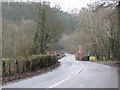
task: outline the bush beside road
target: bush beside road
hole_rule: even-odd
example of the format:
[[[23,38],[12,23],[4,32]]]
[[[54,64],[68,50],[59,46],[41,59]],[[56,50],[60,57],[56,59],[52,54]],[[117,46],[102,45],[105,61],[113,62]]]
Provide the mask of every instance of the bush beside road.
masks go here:
[[[2,59],[2,75],[1,79],[3,83],[5,83],[13,80],[20,79],[24,77],[32,76],[31,75],[30,73],[38,71],[40,72],[42,72],[38,70],[43,70],[45,68],[56,68],[54,67],[58,66],[58,57],[55,55],[33,55],[27,58],[18,59],[12,60],[5,60],[5,57],[3,61]],[[13,78],[10,78],[11,77]]]
[[[98,59],[94,56],[86,56],[88,55],[84,56],[75,55],[76,60],[81,61],[96,61]]]

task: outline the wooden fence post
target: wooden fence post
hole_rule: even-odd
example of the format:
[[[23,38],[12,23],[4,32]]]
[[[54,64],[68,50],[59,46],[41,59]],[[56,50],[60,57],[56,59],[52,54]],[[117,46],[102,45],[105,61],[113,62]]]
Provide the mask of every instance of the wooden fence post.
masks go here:
[[[19,73],[19,69],[18,60],[16,60],[16,69],[17,73]]]
[[[25,68],[24,59],[22,61],[23,66],[22,64],[23,68],[22,72],[25,72]]]
[[[10,64],[10,60],[8,63],[9,67],[8,65],[9,69],[9,73],[8,73],[10,77],[11,72],[10,68],[11,70]]]
[[[6,76],[5,75],[5,61],[2,61],[2,77]]]

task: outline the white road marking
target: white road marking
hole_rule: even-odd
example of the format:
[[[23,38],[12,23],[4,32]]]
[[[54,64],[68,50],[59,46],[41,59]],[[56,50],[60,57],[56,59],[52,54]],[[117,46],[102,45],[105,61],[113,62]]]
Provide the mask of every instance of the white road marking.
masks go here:
[[[71,78],[72,77],[69,77],[65,79],[49,87],[49,88],[53,88],[53,87],[58,85],[67,80]]]
[[[82,64],[82,69],[76,73],[80,73],[85,67],[82,63],[81,66]]]
[[[71,75],[70,77],[68,77],[65,79],[47,88],[52,88],[64,82],[65,81],[66,81],[72,77]],[[82,63],[81,66],[82,64],[82,69],[77,72],[76,74],[80,73],[85,67]]]

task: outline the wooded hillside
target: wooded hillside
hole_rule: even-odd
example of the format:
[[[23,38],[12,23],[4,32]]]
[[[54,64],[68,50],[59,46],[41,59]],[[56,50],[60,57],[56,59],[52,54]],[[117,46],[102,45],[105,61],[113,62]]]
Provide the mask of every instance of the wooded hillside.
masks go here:
[[[76,29],[77,22],[72,15],[69,14],[60,10],[58,7],[50,7],[49,3],[47,3],[43,5],[41,1],[41,3],[34,3],[16,2],[12,2],[6,3],[8,2],[3,2],[2,8],[3,14],[3,57],[9,57],[20,56],[24,56],[32,54],[34,54],[33,50],[35,47],[34,43],[35,39],[35,36],[38,30],[39,26],[39,23],[41,26],[42,19],[45,18],[46,20],[45,25],[46,23],[46,32],[48,27],[49,34],[48,32],[49,36],[48,38],[50,39],[46,46],[46,50],[45,51],[55,50],[55,46],[57,50],[58,45],[57,43],[63,32],[64,33],[68,34],[71,32]],[[44,13],[46,14],[45,17],[40,18]],[[43,13],[42,9],[44,5],[44,11]]]

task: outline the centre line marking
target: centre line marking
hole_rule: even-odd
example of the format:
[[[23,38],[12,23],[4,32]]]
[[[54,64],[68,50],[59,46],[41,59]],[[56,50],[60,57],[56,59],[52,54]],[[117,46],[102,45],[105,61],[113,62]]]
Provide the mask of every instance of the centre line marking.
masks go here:
[[[61,81],[47,88],[52,88],[64,82],[65,81],[66,81],[72,77],[71,75],[70,77],[68,77]],[[82,69],[77,72],[76,74],[80,73],[85,67],[82,63],[81,66],[82,64]]]
[[[65,79],[49,87],[49,88],[53,88],[53,87],[58,85],[67,80],[71,78],[72,77],[69,77]]]
[[[82,69],[79,71],[77,72],[80,73],[85,67],[82,63],[81,66],[82,64]]]

